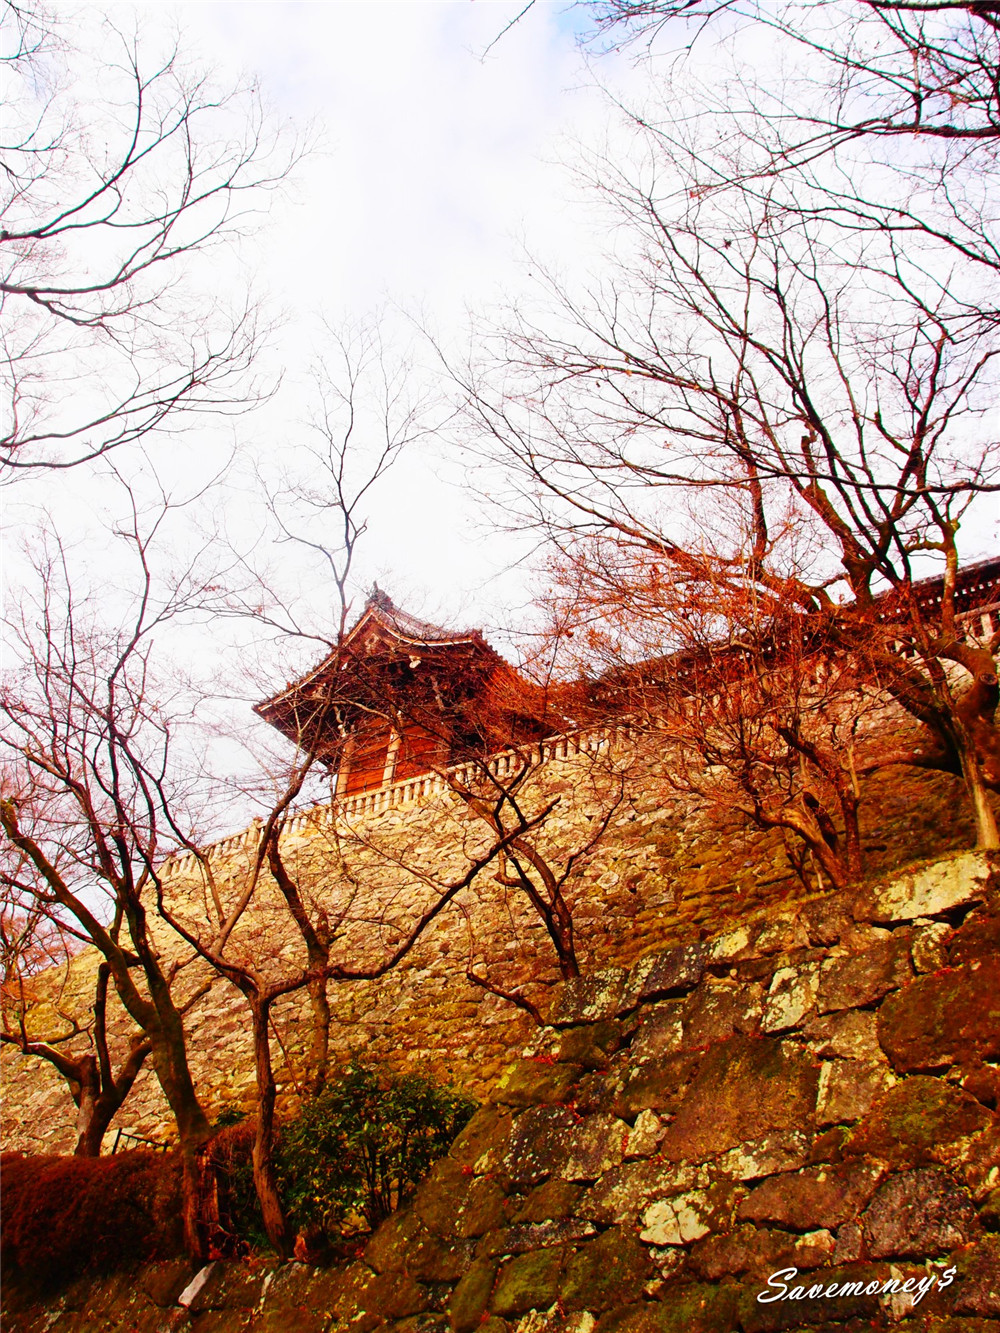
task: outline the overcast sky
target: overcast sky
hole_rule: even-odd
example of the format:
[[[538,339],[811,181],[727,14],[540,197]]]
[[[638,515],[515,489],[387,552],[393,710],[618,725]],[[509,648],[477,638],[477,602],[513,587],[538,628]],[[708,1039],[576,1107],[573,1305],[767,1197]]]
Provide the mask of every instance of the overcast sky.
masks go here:
[[[597,79],[626,102],[642,101],[649,71],[621,56],[604,56],[589,66],[576,37],[581,15],[568,4],[538,1],[506,32],[524,0],[409,0],[405,3],[158,3],[148,4],[111,4],[98,10],[126,31],[138,15],[155,25],[178,23],[182,49],[195,66],[214,71],[223,87],[245,74],[258,81],[273,122],[314,145],[281,197],[269,196],[263,230],[242,248],[242,263],[278,327],[260,366],[282,385],[265,408],[214,427],[198,425],[179,442],[150,450],[169,480],[196,481],[205,478],[235,444],[265,464],[284,458],[305,437],[303,422],[310,409],[310,363],[325,356],[320,318],[337,325],[383,312],[390,338],[405,332],[422,363],[433,360],[412,329],[425,326],[446,344],[461,344],[470,311],[483,311],[529,287],[527,251],[575,276],[600,270],[608,242],[562,164],[574,157],[575,143],[594,144],[616,123],[612,104]],[[360,566],[362,588],[375,579],[410,610],[454,624],[486,627],[513,620],[525,598],[525,541],[493,531],[451,452],[424,439],[376,494]],[[105,524],[115,518],[99,467],[43,479],[44,493],[23,487],[16,504],[49,503],[57,512],[57,527],[68,533],[75,518],[98,568],[103,558],[90,512],[106,506]],[[242,525],[251,536],[259,519],[233,489],[222,493],[227,527],[238,538]],[[242,283],[234,257],[215,249],[213,281]],[[311,576],[287,547],[279,555],[301,587],[311,588]],[[425,369],[414,361],[412,379],[423,386]]]
[[[445,344],[464,344],[469,317],[527,286],[526,248],[572,269],[599,256],[601,241],[559,161],[573,156],[573,142],[601,135],[612,114],[579,48],[569,7],[540,0],[487,52],[524,3],[455,0],[439,3],[159,3],[58,6],[75,41],[88,42],[96,63],[74,66],[81,106],[108,109],[111,80],[101,81],[102,62],[121,59],[121,46],[99,21],[105,17],[126,36],[140,18],[143,53],[154,51],[173,21],[181,30],[180,50],[194,68],[212,71],[223,88],[247,74],[258,82],[272,122],[314,145],[281,197],[269,196],[263,228],[235,254],[221,247],[192,271],[199,300],[210,301],[220,286],[239,295],[249,264],[253,289],[277,327],[260,368],[283,382],[269,403],[246,416],[196,422],[176,435],[150,441],[148,455],[165,485],[179,495],[197,490],[238,445],[248,461],[266,467],[300,445],[310,404],[310,364],[325,353],[318,321],[361,321],[384,311],[390,338],[408,337],[425,367],[433,358],[414,330],[426,326]],[[515,622],[525,597],[524,542],[488,531],[483,513],[451,454],[429,437],[395,470],[375,497],[357,583],[362,592],[374,578],[406,608],[449,625],[483,627],[501,648],[500,624]],[[26,549],[37,554],[45,530],[55,530],[67,545],[78,597],[87,589],[112,623],[134,580],[114,533],[123,513],[123,493],[108,477],[112,466],[141,486],[150,482],[140,450],[123,450],[89,467],[25,477],[7,493],[6,587],[18,588]],[[231,711],[251,748],[259,730],[247,704],[282,684],[278,677],[229,685],[225,674],[246,665],[231,636],[247,636],[246,623],[199,621],[162,646],[181,673],[209,680],[222,696],[232,689]],[[233,540],[252,542],[262,515],[235,485],[208,492]],[[288,546],[277,550],[294,590],[313,595],[317,628],[334,630],[333,614],[322,626],[329,586]],[[602,79],[638,79],[628,61],[601,60]],[[300,670],[321,655],[320,645],[290,642]],[[179,520],[174,548],[197,547],[198,533]],[[424,367],[413,364],[417,386],[427,383]]]
[[[275,116],[312,130],[320,146],[299,169],[290,196],[279,205],[264,234],[258,280],[284,315],[278,355],[287,376],[282,392],[268,410],[240,426],[254,448],[271,452],[304,409],[303,372],[318,340],[314,318],[357,319],[396,305],[446,339],[461,338],[469,309],[483,309],[526,283],[524,249],[567,262],[584,262],[594,239],[570,200],[569,180],[558,162],[572,152],[571,140],[602,133],[609,108],[579,50],[569,6],[540,1],[483,55],[523,5],[467,0],[409,3],[186,4],[176,11],[200,59],[256,76]],[[418,610],[466,621],[487,622],[518,597],[519,577],[495,579],[524,548],[499,536],[486,541],[475,504],[452,484],[455,476],[429,440],[390,478],[379,496],[364,553],[364,570]],[[601,61],[601,78],[634,77],[625,61]]]
[[[446,345],[464,345],[470,311],[482,312],[527,286],[526,250],[571,268],[591,263],[600,241],[560,162],[573,157],[573,142],[601,136],[613,113],[577,43],[578,16],[567,5],[539,0],[501,37],[525,0],[409,0],[405,3],[156,3],[58,6],[61,17],[79,21],[71,41],[88,32],[98,80],[103,43],[113,43],[105,59],[120,59],[120,47],[95,19],[104,16],[125,35],[140,21],[146,58],[176,23],[183,57],[227,87],[245,75],[258,82],[272,125],[312,145],[281,196],[267,196],[263,228],[235,253],[217,248],[196,278],[209,302],[215,283],[239,295],[249,266],[252,290],[276,328],[258,367],[282,387],[264,408],[231,421],[200,421],[172,440],[152,442],[149,453],[168,486],[206,479],[237,444],[249,459],[273,462],[306,437],[302,424],[311,410],[311,364],[325,358],[321,319],[336,326],[381,316],[390,342],[404,343],[416,358],[412,380],[421,387],[434,354],[414,331],[425,327]],[[523,573],[503,574],[524,554],[524,542],[485,532],[483,513],[450,455],[429,437],[396,468],[375,497],[361,561],[362,585],[375,578],[411,609],[452,622],[490,626],[524,598]],[[106,467],[100,465],[22,483],[8,500],[10,529],[31,532],[44,505],[62,535],[88,551],[95,570],[105,559],[101,529],[114,525],[121,497],[108,485]],[[227,529],[235,534],[259,521],[231,490],[225,493]],[[600,78],[628,83],[639,78],[628,61],[601,59]],[[110,460],[132,477],[138,465],[135,452]],[[108,99],[108,90],[98,85],[80,96]]]
[[[236,444],[263,466],[280,459],[305,437],[310,363],[325,352],[318,321],[360,321],[383,310],[390,335],[426,326],[446,344],[461,345],[470,311],[483,312],[529,286],[527,252],[574,275],[599,270],[613,239],[600,231],[562,163],[574,157],[574,143],[601,141],[616,117],[598,79],[626,102],[642,101],[648,71],[623,57],[603,56],[591,69],[576,40],[579,17],[568,5],[540,0],[501,37],[525,0],[410,0],[406,3],[159,3],[110,4],[96,11],[127,30],[138,12],[156,26],[176,19],[192,64],[215,71],[223,87],[246,73],[258,81],[273,120],[314,145],[282,196],[270,198],[263,229],[235,255],[212,251],[213,282],[238,286],[245,268],[277,328],[261,368],[283,382],[271,401],[255,413],[194,430],[149,450],[168,483],[197,487]],[[484,627],[501,648],[500,625],[516,622],[526,596],[525,541],[488,530],[489,517],[471,493],[456,459],[432,438],[423,441],[376,495],[361,563],[359,587],[375,579],[407,609],[451,625]],[[10,530],[43,502],[53,509],[58,530],[76,539],[104,597],[119,572],[106,534],[121,500],[99,465],[24,484],[11,504]],[[219,492],[227,530],[252,539],[260,513],[233,487]],[[190,657],[240,658],[225,646],[226,622],[217,627],[194,626]],[[321,620],[326,592],[290,547],[278,549],[293,584],[316,597]],[[430,353],[413,337],[413,380],[423,387]],[[985,522],[966,549],[991,549]],[[124,450],[114,460],[125,472],[138,465]],[[198,297],[211,300],[211,280]],[[304,660],[320,653],[308,644]]]

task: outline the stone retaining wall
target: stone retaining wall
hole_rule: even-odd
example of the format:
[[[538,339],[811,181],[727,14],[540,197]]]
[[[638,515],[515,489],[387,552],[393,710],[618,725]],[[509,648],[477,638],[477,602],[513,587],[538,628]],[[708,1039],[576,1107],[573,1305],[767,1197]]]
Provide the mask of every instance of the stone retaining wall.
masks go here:
[[[39,1329],[219,1333],[240,1329],[308,1333],[707,1333],[890,1328],[986,1333],[1000,1326],[1000,876],[988,856],[967,854],[918,867],[849,903],[834,895],[751,915],[735,929],[564,984],[555,992],[545,1033],[511,1069],[407,1207],[384,1223],[353,1263],[330,1271],[214,1264],[196,1277],[182,1265],[154,1266],[136,1277],[76,1286],[57,1306],[8,1314],[9,1333]],[[762,1304],[760,1294],[788,1296]]]
[[[800,899],[807,893],[790,868],[779,837],[731,827],[673,792],[659,765],[646,759],[632,766],[627,797],[598,848],[577,867],[566,889],[574,909],[580,962],[586,970],[610,963],[628,966],[653,950],[700,939],[756,910]],[[529,1039],[532,1025],[524,1014],[467,981],[469,963],[506,988],[527,985],[536,1002],[546,1004],[558,976],[540,924],[517,895],[499,889],[488,871],[436,924],[398,969],[380,980],[331,986],[333,1059],[359,1051],[404,1068],[428,1069],[480,1098],[489,1094],[511,1054]],[[970,845],[972,834],[959,783],[946,777],[899,770],[878,775],[867,784],[862,812],[867,865],[875,874],[911,859]],[[228,1106],[253,1111],[254,1075],[245,1002],[235,990],[220,980],[189,1015],[190,1057],[196,1087],[211,1118]],[[64,1082],[46,1062],[2,1048],[4,1147],[29,1152],[72,1151],[74,1109]],[[358,838],[385,839],[441,874],[453,864],[460,837],[446,799],[439,796],[384,811],[357,827]],[[558,851],[585,837],[589,756],[549,764],[544,789],[561,797],[544,834]],[[306,1073],[306,1008],[302,996],[291,996],[276,1009],[274,1059],[285,1110]],[[108,1148],[119,1127],[149,1139],[169,1140],[174,1131],[156,1079],[147,1065],[111,1129]],[[407,917],[406,897],[375,864],[377,853],[361,848],[368,897],[358,906],[359,949],[378,942],[379,931],[367,923]],[[340,889],[323,824],[306,822],[290,841],[294,855],[321,897],[336,911]],[[87,950],[74,961],[68,978],[56,977],[60,1011],[85,1016],[92,1002],[97,955]],[[290,948],[287,919],[265,895],[245,922],[249,950]],[[206,912],[204,889],[191,874],[170,877],[167,891],[193,922]],[[239,838],[216,866],[223,892],[235,893],[246,871],[247,849]],[[120,1053],[127,1043],[129,1024],[112,996],[112,1046]],[[182,975],[180,987],[194,987],[204,974],[193,964]],[[162,949],[169,957],[180,948],[176,937],[161,931]],[[47,1032],[43,1013],[37,1032]]]

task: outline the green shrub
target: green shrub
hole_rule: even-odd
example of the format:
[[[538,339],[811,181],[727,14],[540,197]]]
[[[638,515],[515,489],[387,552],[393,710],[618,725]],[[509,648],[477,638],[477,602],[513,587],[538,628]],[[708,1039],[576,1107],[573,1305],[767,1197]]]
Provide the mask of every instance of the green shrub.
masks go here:
[[[294,1229],[315,1235],[342,1236],[373,1228],[409,1197],[434,1161],[445,1153],[474,1110],[473,1102],[418,1075],[401,1076],[357,1063],[348,1067],[317,1096],[304,1102],[297,1116],[280,1127],[274,1159],[282,1200]],[[259,1248],[267,1245],[254,1190],[251,1164],[252,1120],[220,1131],[208,1150],[221,1175],[220,1202],[230,1237],[230,1249],[241,1240]]]
[[[374,1228],[411,1195],[434,1161],[445,1153],[471,1115],[475,1103],[418,1075],[399,1076],[382,1073],[369,1065],[352,1065],[320,1094],[304,1104],[298,1116],[282,1130],[277,1161],[284,1202],[296,1227],[319,1226],[324,1230]]]

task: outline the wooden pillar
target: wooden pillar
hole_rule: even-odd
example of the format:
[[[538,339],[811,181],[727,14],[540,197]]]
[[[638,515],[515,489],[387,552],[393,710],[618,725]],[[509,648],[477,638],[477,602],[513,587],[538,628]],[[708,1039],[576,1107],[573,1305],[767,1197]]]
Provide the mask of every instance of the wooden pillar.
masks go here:
[[[343,745],[338,765],[335,795],[339,797],[344,794],[351,770],[352,759],[355,747],[355,739],[353,735],[346,738]]]
[[[393,780],[396,768],[398,756],[403,739],[398,731],[392,729],[388,746],[382,781],[383,786],[390,784]]]

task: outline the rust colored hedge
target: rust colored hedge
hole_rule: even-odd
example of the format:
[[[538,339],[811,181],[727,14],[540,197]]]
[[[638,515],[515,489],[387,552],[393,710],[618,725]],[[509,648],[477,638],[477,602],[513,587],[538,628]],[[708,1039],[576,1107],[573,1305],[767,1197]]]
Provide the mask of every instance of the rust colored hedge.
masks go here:
[[[0,1160],[2,1187],[0,1194],[0,1249],[5,1277],[35,1287],[54,1287],[84,1272],[106,1272],[146,1260],[172,1257],[182,1251],[180,1163],[176,1155],[136,1151],[97,1158],[5,1154]]]

